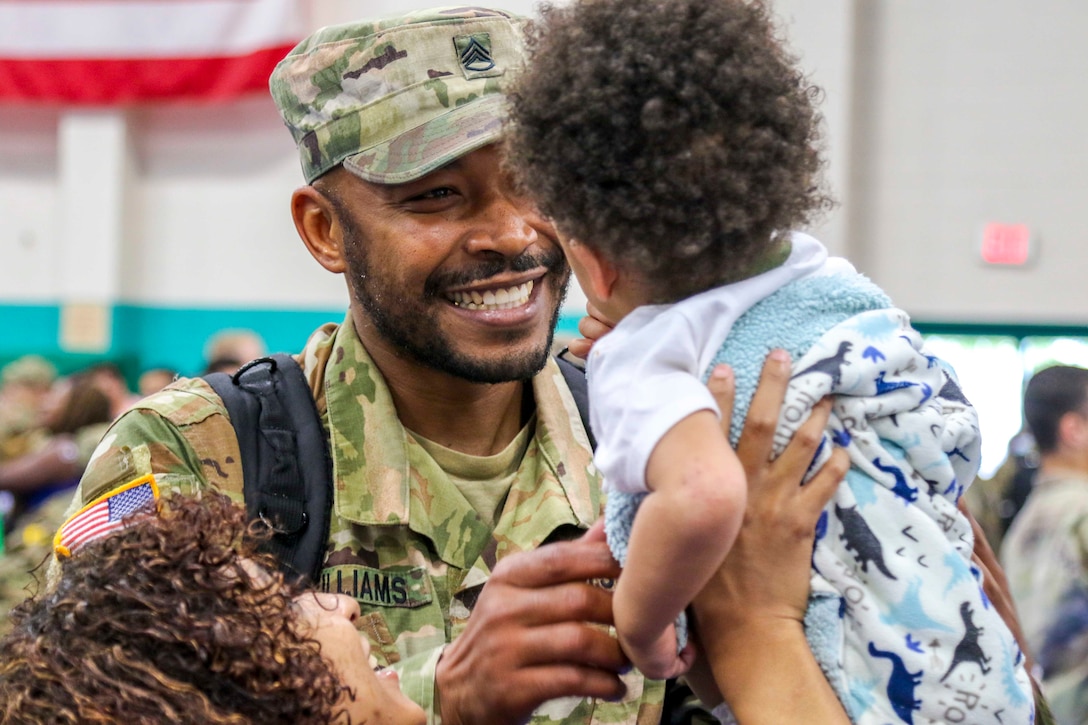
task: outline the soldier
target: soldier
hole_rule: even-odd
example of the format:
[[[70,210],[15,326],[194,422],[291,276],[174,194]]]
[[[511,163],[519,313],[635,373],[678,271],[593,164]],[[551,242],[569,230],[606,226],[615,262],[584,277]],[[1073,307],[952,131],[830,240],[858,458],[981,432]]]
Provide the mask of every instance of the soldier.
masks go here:
[[[1023,507],[1012,523],[1002,543],[1002,560],[1008,570],[1008,581],[1023,623],[1025,634],[1038,662],[1043,688],[1058,724],[1088,723],[1088,368],[1055,364],[1036,373],[1027,384],[1023,398],[1024,420],[1038,448],[1039,464],[1032,489]]]
[[[266,344],[261,336],[252,330],[235,329],[233,330],[223,330],[211,336],[206,343],[204,357],[206,362],[203,374],[219,371],[233,373],[248,361],[262,357],[267,354]]]
[[[40,414],[39,409],[57,376],[56,368],[46,359],[36,355],[26,355],[6,364],[0,372],[0,462],[17,457],[25,453],[31,441],[26,434],[38,425]]]
[[[292,195],[291,208],[297,231],[318,264],[346,277],[351,301],[346,320],[318,328],[298,357],[329,437],[335,488],[328,546],[317,588],[351,596],[361,605],[359,624],[377,664],[396,668],[405,693],[443,723],[658,723],[665,687],[630,670],[606,625],[611,624],[610,593],[587,582],[618,574],[599,532],[576,539],[598,519],[602,501],[589,443],[570,392],[548,349],[569,271],[549,223],[512,187],[499,161],[503,85],[521,57],[518,18],[497,10],[461,8],[425,11],[386,21],[352,23],[320,30],[291,51],[270,78],[272,95],[299,148],[306,184]],[[75,508],[150,472],[167,492],[196,493],[213,486],[239,500],[243,488],[239,446],[221,401],[202,379],[182,380],[138,403],[109,430],[79,487]],[[801,448],[791,464],[793,490],[812,456]],[[827,687],[812,659],[810,691]],[[746,458],[768,467],[765,449]],[[800,625],[790,642],[805,646]],[[776,370],[782,388],[788,371]]]

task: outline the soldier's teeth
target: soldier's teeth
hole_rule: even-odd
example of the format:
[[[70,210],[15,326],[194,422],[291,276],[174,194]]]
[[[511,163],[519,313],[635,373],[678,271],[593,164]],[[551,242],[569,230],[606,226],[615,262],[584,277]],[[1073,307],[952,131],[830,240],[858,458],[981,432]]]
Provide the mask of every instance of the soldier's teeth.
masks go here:
[[[495,290],[489,290],[482,293],[475,291],[451,293],[450,298],[455,305],[472,310],[498,310],[515,308],[527,303],[534,285],[534,281],[530,281],[513,287]]]

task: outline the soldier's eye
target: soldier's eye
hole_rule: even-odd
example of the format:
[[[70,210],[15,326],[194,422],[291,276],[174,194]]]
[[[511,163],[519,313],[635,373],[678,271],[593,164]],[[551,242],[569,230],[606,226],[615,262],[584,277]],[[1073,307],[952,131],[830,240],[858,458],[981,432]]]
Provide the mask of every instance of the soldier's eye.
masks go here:
[[[450,187],[441,187],[428,190],[414,197],[413,200],[445,199],[453,195],[456,192]]]

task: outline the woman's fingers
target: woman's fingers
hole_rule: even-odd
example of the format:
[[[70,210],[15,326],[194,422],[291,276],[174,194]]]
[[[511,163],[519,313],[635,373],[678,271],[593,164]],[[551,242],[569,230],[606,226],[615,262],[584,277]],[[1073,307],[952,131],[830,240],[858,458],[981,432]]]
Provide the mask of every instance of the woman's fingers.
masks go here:
[[[814,520],[818,519],[820,511],[825,507],[844,478],[850,467],[849,456],[845,449],[836,447],[832,452],[831,456],[820,469],[802,488],[800,495],[806,502],[808,510]]]
[[[742,461],[765,461],[770,458],[776,426],[790,375],[790,356],[783,350],[777,349],[768,354],[763,367],[759,384],[753,396],[745,421],[740,440],[736,448],[738,456]]]
[[[806,521],[815,517],[827,502],[849,468],[849,456],[841,449],[835,449],[821,468],[801,490],[800,483],[821,445],[826,443],[824,433],[831,413],[832,403],[830,399],[821,400],[813,409],[808,419],[799,427],[782,452],[774,461],[770,460],[780,411],[790,379],[790,357],[784,350],[774,350],[768,356],[764,365],[759,386],[754,394],[736,451],[746,470],[750,497],[764,491],[771,496],[798,496],[805,501],[800,512]],[[723,431],[728,437],[733,410],[736,382],[731,368],[723,363],[712,370],[707,384],[721,411]]]
[[[730,366],[723,364],[718,364],[712,370],[707,385],[721,412],[721,426],[724,435],[729,438],[735,395],[735,378]]]
[[[832,445],[825,435],[826,428],[832,405],[831,398],[825,398],[814,406],[807,420],[799,427],[774,463],[782,469],[801,472],[803,478],[822,445]]]

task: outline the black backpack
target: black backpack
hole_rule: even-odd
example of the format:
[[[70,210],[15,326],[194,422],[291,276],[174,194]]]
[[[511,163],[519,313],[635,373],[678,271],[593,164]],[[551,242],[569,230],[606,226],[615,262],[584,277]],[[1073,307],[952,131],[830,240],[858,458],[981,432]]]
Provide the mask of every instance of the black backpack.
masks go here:
[[[262,521],[273,533],[264,544],[264,550],[273,555],[286,576],[310,584],[316,580],[328,537],[333,488],[327,439],[309,386],[295,359],[283,353],[251,361],[233,374],[211,373],[203,377],[221,398],[237,437],[241,456],[245,505],[250,521]]]
[[[238,439],[243,473],[243,488],[248,518],[263,522],[273,533],[263,548],[275,557],[285,575],[308,584],[317,581],[329,532],[333,491],[332,470],[327,439],[308,383],[294,358],[284,353],[251,361],[234,374],[212,373],[203,377],[221,398]],[[572,393],[591,444],[595,445],[588,423],[588,399],[584,370],[558,356],[557,361]]]

